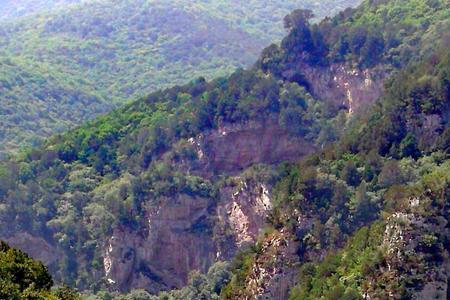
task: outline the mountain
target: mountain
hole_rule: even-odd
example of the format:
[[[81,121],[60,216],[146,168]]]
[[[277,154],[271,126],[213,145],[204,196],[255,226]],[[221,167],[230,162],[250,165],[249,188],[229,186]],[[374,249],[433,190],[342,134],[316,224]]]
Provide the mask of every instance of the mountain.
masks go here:
[[[53,10],[66,7],[69,4],[78,4],[82,2],[82,0],[5,0],[0,3],[0,22],[17,18],[27,17],[28,16],[46,11]]]
[[[42,138],[65,129],[76,127],[83,122],[105,113],[122,104],[161,88],[186,83],[193,78],[203,76],[210,79],[230,73],[238,67],[244,67],[254,63],[259,53],[266,44],[280,39],[283,34],[282,17],[297,6],[313,8],[319,16],[335,13],[337,9],[356,4],[360,0],[335,0],[323,1],[319,4],[313,1],[271,1],[262,5],[260,1],[158,1],[154,0],[50,1],[22,1],[3,1],[0,5],[0,95],[0,155],[4,156],[8,150],[14,150],[21,146],[38,145]]]
[[[283,20],[289,33],[280,43],[265,48],[254,66],[211,81],[199,77],[188,84],[157,91],[78,128],[52,137],[41,146],[26,151],[0,164],[0,238],[46,263],[57,282],[63,282],[92,293],[91,299],[101,299],[134,290],[127,296],[154,299],[401,299],[446,299],[449,289],[449,231],[448,220],[450,192],[450,7],[447,1],[385,0],[369,1],[318,23],[311,23],[311,11],[295,10]]]

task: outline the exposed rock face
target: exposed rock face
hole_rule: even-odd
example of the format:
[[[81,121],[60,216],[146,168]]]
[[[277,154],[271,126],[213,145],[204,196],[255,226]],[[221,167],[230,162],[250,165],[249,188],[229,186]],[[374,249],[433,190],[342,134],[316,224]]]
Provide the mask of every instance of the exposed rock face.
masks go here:
[[[181,194],[171,199],[164,198],[158,200],[159,204],[148,206],[147,213],[148,227],[143,230],[134,231],[129,229],[121,228],[115,230],[104,251],[104,259],[105,275],[109,283],[125,291],[128,287],[138,288],[144,288],[154,292],[164,289],[182,286],[187,280],[187,276],[191,270],[199,270],[205,272],[215,259],[215,246],[212,236],[210,220],[211,215],[209,211],[211,203],[210,199],[188,196],[190,195]]]
[[[373,285],[377,285],[381,279],[386,282],[386,297],[394,299],[399,299],[397,295],[393,295],[391,291],[398,287],[398,281],[407,278],[409,281],[415,283],[406,287],[407,292],[411,295],[411,299],[447,299],[448,291],[448,280],[450,272],[450,263],[448,257],[448,249],[443,251],[444,255],[439,255],[434,257],[441,249],[435,248],[434,243],[438,241],[438,235],[448,236],[448,219],[437,214],[428,217],[414,212],[415,208],[419,206],[420,198],[411,198],[409,204],[409,209],[404,212],[397,212],[388,218],[383,240],[383,246],[387,252],[387,256],[386,263],[387,267]],[[365,299],[376,299],[378,295],[372,295],[371,285],[365,295]],[[436,265],[436,260],[440,261]]]
[[[388,75],[388,71],[378,67],[371,69],[360,70],[343,64],[334,64],[328,67],[312,67],[307,64],[299,63],[293,71],[283,75],[292,80],[298,80],[297,78],[301,73],[302,80],[307,80],[311,92],[316,97],[334,105],[346,107],[349,114],[351,114],[374,103],[383,94],[384,86],[384,81]]]
[[[218,208],[218,215],[233,231],[235,246],[240,247],[247,244],[253,244],[263,228],[266,222],[267,216],[272,207],[269,190],[266,185],[259,183],[247,181],[241,181],[238,187],[234,189],[227,187],[221,190],[222,201]]]
[[[165,198],[159,199],[157,204],[148,205],[147,210],[148,227],[143,230],[136,231],[125,228],[117,228],[104,248],[103,255],[105,276],[109,284],[114,288],[126,290],[130,287],[146,289],[153,292],[182,286],[186,284],[189,273],[194,270],[205,272],[218,259],[229,259],[239,247],[254,242],[264,224],[268,212],[271,207],[270,193],[264,184],[244,182],[238,187],[225,187],[218,203],[206,198],[192,197],[185,194],[181,194],[173,198]],[[228,237],[222,236],[226,230],[230,243],[220,243]]]
[[[226,124],[217,130],[213,130],[201,135],[195,139],[195,143],[199,149],[200,157],[203,161],[204,169],[209,171],[213,170],[216,174],[229,173],[237,173],[256,163],[273,164],[280,163],[284,161],[295,161],[307,155],[312,153],[315,149],[311,143],[300,137],[294,137],[279,125],[276,118],[270,118],[263,121],[251,121],[244,124]]]
[[[154,293],[164,290],[181,287],[186,284],[190,272],[196,270],[206,272],[210,266],[218,260],[227,260],[232,258],[238,249],[254,243],[265,227],[267,216],[272,207],[271,198],[271,186],[253,179],[241,176],[243,171],[255,164],[273,165],[285,161],[296,161],[313,152],[315,148],[311,143],[302,138],[292,136],[278,124],[278,117],[238,124],[224,124],[215,130],[210,130],[188,140],[187,143],[195,147],[197,158],[176,166],[180,171],[203,177],[213,183],[219,183],[222,174],[231,179],[232,183],[222,183],[215,198],[194,196],[183,193],[175,193],[169,197],[160,197],[156,199],[144,199],[144,216],[138,224],[123,225],[111,229],[112,233],[108,240],[99,241],[101,258],[103,265],[102,270],[94,269],[90,275],[97,280],[103,280],[112,289],[125,290],[142,288]],[[24,250],[47,265],[58,264],[63,258],[56,243],[52,244],[26,233],[19,233],[7,239],[10,244]],[[81,254],[76,259],[80,266],[89,262]]]
[[[230,259],[239,248],[254,243],[264,227],[268,213],[272,207],[270,186],[251,180],[245,180],[235,176],[233,184],[224,186],[219,191],[218,200],[195,197],[184,194],[178,194],[171,198],[162,198],[155,201],[149,201],[146,209],[147,227],[134,230],[127,228],[116,228],[110,240],[105,244],[103,252],[105,277],[112,287],[124,290],[131,288],[144,288],[153,292],[182,286],[187,282],[188,274],[194,270],[206,271],[218,259]],[[212,130],[188,141],[196,148],[198,159],[194,168],[200,176],[211,177],[215,175],[211,171],[222,174],[235,174],[256,163],[274,164],[283,161],[297,160],[315,150],[312,144],[301,138],[294,138],[280,127],[276,119],[270,119],[263,121],[255,121],[244,124],[227,124],[216,130]]]
[[[293,241],[293,237],[288,233],[282,229],[280,232],[276,231],[266,236],[262,244],[260,253],[256,257],[249,275],[247,277],[245,286],[246,287],[239,299],[288,299],[289,291],[295,281],[297,274],[296,264],[298,261],[298,257],[295,253],[299,243]]]

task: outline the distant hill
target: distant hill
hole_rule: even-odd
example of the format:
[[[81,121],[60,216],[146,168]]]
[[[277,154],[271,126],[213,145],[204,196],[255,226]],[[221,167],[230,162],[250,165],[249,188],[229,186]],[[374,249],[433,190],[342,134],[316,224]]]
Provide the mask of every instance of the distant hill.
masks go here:
[[[73,1],[22,1],[3,1],[0,5],[0,19],[4,19],[0,31],[0,154],[23,145],[36,145],[44,137],[79,124],[132,99],[139,97],[157,89],[188,82],[199,76],[211,78],[228,74],[236,68],[252,65],[264,45],[280,39],[284,32],[282,20],[287,13],[297,7],[311,8],[320,16],[336,13],[339,9],[356,4],[360,0],[298,1],[188,1],[184,0],[170,1],[131,0]]]

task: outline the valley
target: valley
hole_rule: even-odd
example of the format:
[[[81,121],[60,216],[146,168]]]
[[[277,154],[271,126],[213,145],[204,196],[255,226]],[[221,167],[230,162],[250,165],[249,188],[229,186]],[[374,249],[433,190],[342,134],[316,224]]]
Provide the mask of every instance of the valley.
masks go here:
[[[8,1],[1,4],[0,9],[4,14],[0,34],[0,156],[5,156],[8,151],[39,145],[48,136],[74,127],[156,90],[178,84],[185,84],[199,77],[210,79],[231,74],[236,68],[252,66],[265,45],[280,40],[284,33],[282,21],[284,15],[298,6],[314,9],[318,16],[336,13],[341,8],[357,4],[359,0],[325,1],[319,5],[312,1],[273,1],[262,6],[258,1],[154,1],[146,0],[96,1],[59,1],[39,0],[35,1]]]

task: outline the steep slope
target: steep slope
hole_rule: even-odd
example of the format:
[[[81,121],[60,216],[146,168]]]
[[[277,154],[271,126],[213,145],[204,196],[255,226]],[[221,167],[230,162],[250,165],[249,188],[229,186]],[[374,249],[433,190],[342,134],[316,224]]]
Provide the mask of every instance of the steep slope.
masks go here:
[[[406,70],[393,81],[379,106],[373,109],[368,119],[364,118],[337,144],[286,170],[287,176],[278,182],[274,196],[277,201],[271,220],[274,231],[261,239],[258,250],[246,255],[246,265],[236,264],[235,277],[225,291],[224,298],[239,299],[246,297],[288,298],[290,288],[297,283],[288,299],[431,299],[447,299],[449,271],[448,252],[448,201],[450,197],[450,169],[448,133],[450,54],[445,50]],[[437,84],[423,89],[424,74]],[[433,102],[437,104],[431,111],[426,108]]]
[[[270,209],[269,188],[276,176],[270,168],[261,167],[238,176],[242,171],[255,164],[295,160],[314,150],[313,137],[306,139],[299,134],[304,130],[301,124],[296,128],[288,128],[284,120],[292,109],[294,117],[300,117],[296,111],[308,118],[307,102],[314,109],[313,99],[296,84],[284,83],[246,71],[237,73],[227,80],[220,80],[210,83],[200,80],[190,85],[160,92],[61,137],[57,137],[44,148],[33,150],[18,161],[4,162],[2,170],[2,206],[1,221],[12,225],[2,228],[2,236],[14,245],[25,249],[48,264],[59,279],[93,288],[104,280],[115,288],[144,287],[152,291],[183,286],[190,270],[197,269],[205,271],[218,258],[229,259],[238,247],[252,242],[264,223],[266,211]],[[276,103],[275,92],[284,94],[281,108]],[[267,93],[267,100],[257,103],[252,100]],[[265,83],[272,87],[272,92],[265,91]],[[246,104],[239,94],[248,99]]]
[[[414,1],[387,1],[374,4],[366,3],[349,16],[343,27],[349,29],[363,20],[371,20],[376,27],[408,26],[415,38],[412,47],[407,47],[411,38],[405,38],[406,43],[397,48],[417,52],[415,59],[407,63],[405,54],[398,56],[407,66],[388,81],[384,95],[369,112],[358,116],[348,128],[339,142],[287,169],[285,177],[279,181],[274,193],[276,203],[271,216],[272,230],[262,238],[253,251],[236,260],[231,281],[222,293],[224,299],[256,298],[261,299],[436,299],[447,299],[449,294],[448,211],[450,195],[449,135],[450,89],[450,64],[448,18],[450,8],[448,2],[422,4]],[[389,22],[378,23],[377,19],[387,12],[394,12],[402,16],[399,20],[392,13]],[[395,65],[399,60],[392,60],[389,53],[399,53],[392,50],[379,56],[380,60]],[[361,63],[363,58],[352,54],[351,58]],[[415,30],[425,27],[422,33]],[[433,39],[433,48],[428,44]]]
[[[177,84],[184,84],[198,76],[212,78],[231,73],[234,69],[252,64],[264,45],[283,36],[282,17],[298,5],[315,8],[320,16],[337,11],[329,9],[332,4],[338,7],[357,4],[357,0],[331,0],[315,6],[313,1],[275,1],[261,5],[253,1],[167,1],[140,0],[102,1],[86,1],[26,1],[2,2],[0,9],[5,14],[20,14],[18,7],[25,6],[30,14],[22,18],[8,18],[2,24],[0,31],[0,54],[2,70],[0,81],[1,126],[0,131],[0,152],[32,144],[53,133],[76,126],[128,101],[156,90]]]
[[[382,216],[393,217],[409,204],[445,218],[448,195],[449,69],[448,50],[449,7],[447,1],[433,1],[419,6],[416,1],[399,0],[378,3],[366,2],[360,7],[310,26],[310,11],[295,11],[284,20],[289,33],[279,46],[273,45],[266,49],[254,67],[210,82],[200,78],[187,85],[156,92],[77,129],[52,138],[43,146],[0,164],[0,237],[46,262],[57,279],[88,289],[128,290],[134,288],[144,288],[153,293],[182,287],[189,282],[189,273],[195,269],[204,273],[217,261],[230,259],[260,238],[260,242],[235,259],[230,283],[222,291],[222,297],[240,299],[260,297],[287,298],[299,273],[311,277],[310,281],[339,287],[335,295],[347,293],[332,280],[352,274],[348,295],[359,295],[365,286],[359,278],[366,274],[376,282],[385,265],[377,264],[367,272],[356,273],[337,255],[337,271],[319,269],[321,259],[332,254],[331,249],[343,248],[343,252],[367,248],[369,259],[380,238],[380,225],[374,225],[372,240],[363,245],[354,232]],[[423,241],[440,250],[439,255],[445,258],[445,243],[436,242],[447,229],[444,222],[429,220],[422,221],[431,233]],[[309,295],[320,296],[329,290],[311,285]],[[388,229],[384,241],[399,240],[397,230]],[[226,274],[228,266],[214,266],[209,275]],[[215,279],[204,279],[206,292],[219,294],[209,286]],[[290,296],[301,297],[303,280]],[[174,293],[180,295],[193,294],[190,286]],[[297,268],[307,262],[311,268],[303,272]],[[394,287],[390,291],[396,295],[402,293]],[[356,270],[364,265],[356,261]],[[383,20],[388,11],[392,17]],[[436,281],[436,287],[446,281]]]

